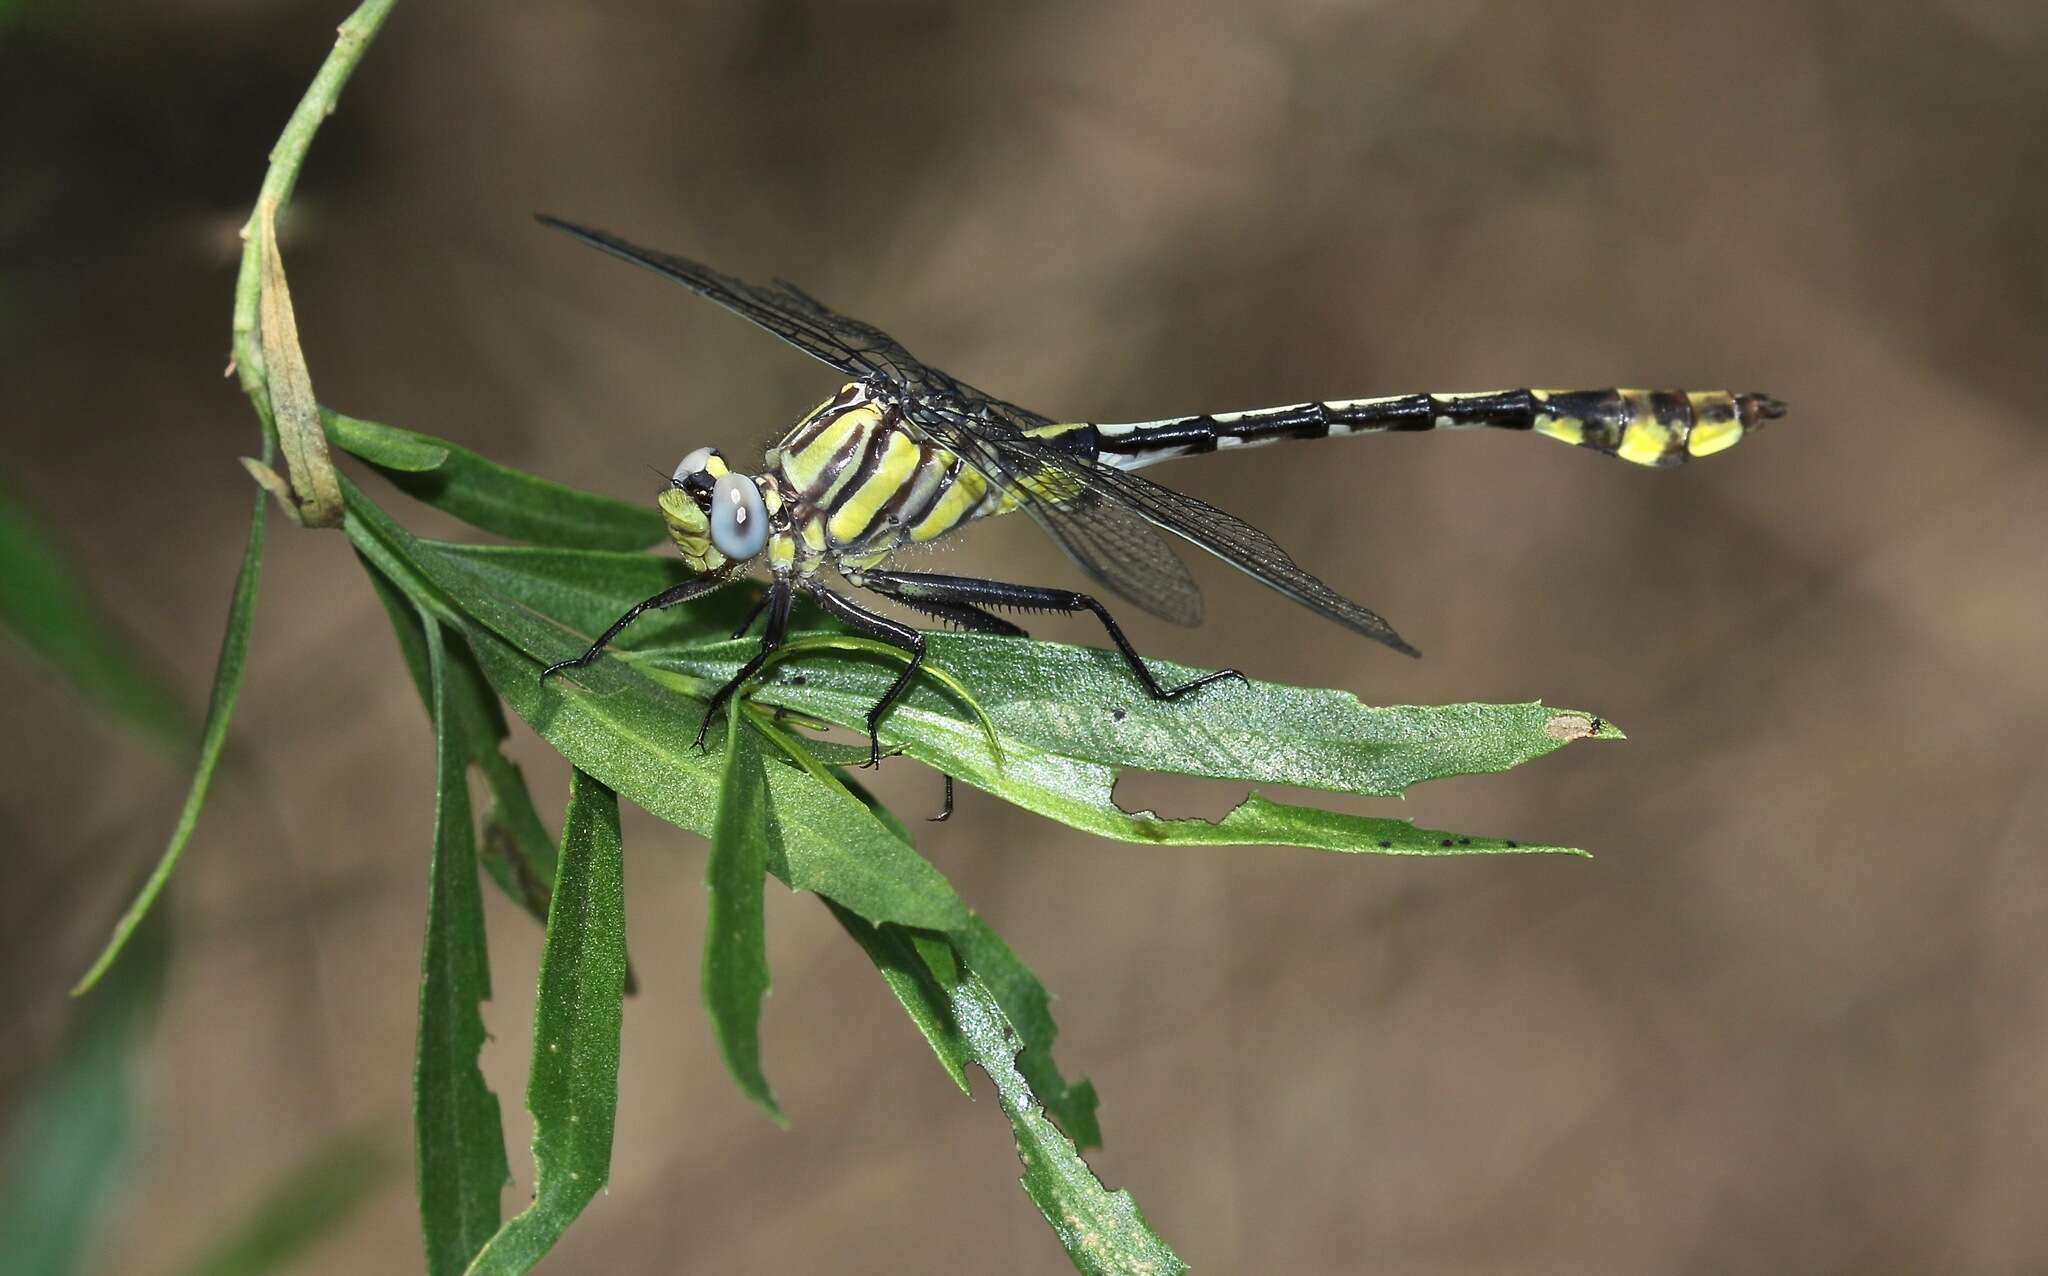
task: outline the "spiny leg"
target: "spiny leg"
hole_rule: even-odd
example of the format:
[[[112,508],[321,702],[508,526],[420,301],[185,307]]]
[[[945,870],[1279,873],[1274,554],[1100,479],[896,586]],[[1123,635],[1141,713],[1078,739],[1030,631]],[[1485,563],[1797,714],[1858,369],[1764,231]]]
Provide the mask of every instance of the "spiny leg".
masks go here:
[[[902,605],[969,632],[1009,637],[1029,637],[1025,630],[1008,620],[967,603],[945,602],[928,599],[916,600],[905,598],[896,598]]]
[[[720,709],[766,662],[769,657],[782,643],[787,632],[792,594],[791,586],[786,580],[778,578],[770,584],[765,597],[767,617],[760,645],[755,654],[724,684],[713,693],[694,741],[695,748],[704,749],[710,724]]]
[[[965,631],[1009,637],[1028,637],[1022,628],[1005,619],[968,604],[928,601],[904,602],[906,606],[939,620],[952,624]],[[950,819],[955,809],[955,783],[952,775],[943,773],[944,791],[942,810],[936,815],[927,818],[929,822],[944,822]]]
[[[1218,670],[1173,688],[1162,688],[1107,610],[1094,597],[1074,591],[944,575],[871,570],[861,573],[858,584],[913,607],[928,609],[932,604],[975,607],[991,606],[1064,613],[1091,612],[1102,622],[1111,640],[1148,693],[1155,699],[1168,702],[1223,678],[1246,679],[1235,669]]]
[[[897,599],[905,606],[944,622],[952,624],[964,631],[1000,636],[1021,638],[1029,636],[1020,626],[969,604],[921,600]],[[944,822],[950,819],[955,809],[955,781],[951,775],[943,773],[944,791],[942,810],[936,815],[927,818],[929,822]]]
[[[925,637],[915,629],[867,610],[811,581],[806,590],[828,613],[855,629],[910,652],[910,657],[895,680],[867,714],[866,721],[870,742],[869,767],[879,766],[880,757],[878,721],[906,689],[922,662],[925,654]]]
[[[549,665],[540,672],[540,680],[544,683],[549,676],[565,669],[585,667],[593,663],[609,644],[632,622],[645,612],[662,609],[695,599],[732,583],[735,578],[731,576],[706,576],[683,582],[636,604],[616,620],[581,656]]]

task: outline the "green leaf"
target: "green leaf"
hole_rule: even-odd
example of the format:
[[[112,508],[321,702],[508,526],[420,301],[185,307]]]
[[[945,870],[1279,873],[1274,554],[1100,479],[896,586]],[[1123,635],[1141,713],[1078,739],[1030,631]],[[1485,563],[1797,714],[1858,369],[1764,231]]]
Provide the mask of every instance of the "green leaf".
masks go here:
[[[1112,652],[976,635],[932,634],[929,666],[964,683],[994,723],[999,754],[974,708],[933,678],[921,680],[883,722],[883,739],[913,757],[1019,805],[1086,831],[1126,841],[1189,845],[1286,845],[1346,852],[1425,854],[1570,851],[1566,848],[1418,829],[1403,820],[1339,814],[1252,797],[1219,823],[1123,811],[1112,798],[1118,768],[1132,768],[1386,796],[1430,778],[1508,769],[1580,738],[1619,739],[1619,731],[1591,715],[1534,704],[1370,708],[1343,692],[1260,683],[1218,685],[1189,702],[1158,703],[1143,695]],[[649,569],[644,555],[579,565],[539,550],[523,557],[428,546],[473,568],[462,592],[472,613],[535,657],[549,662],[575,655],[622,609],[678,578]],[[856,652],[812,652],[754,682],[757,701],[856,729],[894,676],[895,662]],[[750,640],[703,644],[727,615],[705,623],[683,622],[653,643],[614,646],[618,658],[573,675],[587,684],[623,660],[672,690],[700,697],[732,675],[757,646]],[[1155,661],[1164,678],[1183,678],[1197,672]]]
[[[541,685],[535,650],[556,654],[577,640],[560,625],[491,588],[464,556],[441,551],[408,535],[344,480],[350,536],[381,568],[416,574],[424,587],[449,598],[479,663],[503,701],[570,761],[653,814],[689,831],[709,836],[718,792],[717,764],[691,743],[705,702],[658,688],[618,661],[606,661]],[[781,855],[768,868],[792,888],[828,895],[876,923],[890,921],[930,929],[949,930],[965,919],[967,910],[942,876],[849,796],[825,788],[803,773],[777,766],[768,772],[770,793],[782,820]]]
[[[117,639],[112,621],[102,614],[79,585],[80,573],[65,562],[50,538],[20,505],[0,490],[0,622],[98,708],[111,713],[163,746],[182,744],[191,725],[173,693],[161,679],[145,669],[133,647]]]
[[[128,909],[117,923],[108,944],[72,990],[72,996],[83,995],[102,978],[169,881],[193,833],[225,742],[242,681],[263,557],[265,494],[259,492],[255,497],[246,549],[233,593],[191,786],[163,855]]]
[[[483,751],[478,760],[491,801],[483,819],[484,845],[480,848],[486,868],[504,891],[539,921],[545,922],[557,873],[557,854],[538,813],[522,770],[495,748]],[[473,667],[473,658],[464,650],[463,661]]]
[[[535,1197],[531,1206],[508,1222],[480,1252],[468,1270],[478,1276],[506,1276],[527,1271],[543,1257],[608,1180],[615,1121],[626,959],[623,866],[616,795],[580,770],[574,776],[541,963],[527,1104],[534,1118]]]
[[[1085,1079],[1068,1085],[1052,1057],[1052,1047],[1059,1031],[1050,1013],[1050,998],[1045,988],[993,929],[978,916],[949,937],[961,958],[973,969],[996,1000],[1021,1041],[1016,1057],[1017,1067],[1049,1113],[1082,1150],[1103,1145],[1096,1113],[1098,1099],[1093,1085]]]
[[[1022,1041],[1016,1064],[1055,1121],[1083,1150],[1103,1145],[1096,1113],[1098,1097],[1089,1081],[1066,1082],[1052,1056],[1052,1046],[1059,1032],[1050,1012],[1050,995],[1036,976],[978,914],[945,938],[976,971],[994,995]],[[945,1004],[959,977],[953,952],[923,936],[913,936],[909,952],[929,983],[934,977],[939,1016],[946,1017]],[[874,812],[876,818],[908,842],[910,832],[860,784],[847,780],[848,788]],[[932,1041],[932,1032],[867,940],[855,933],[927,1038]],[[955,1070],[937,1040],[932,1045],[949,1071]],[[892,929],[882,940],[900,934]]]
[[[458,557],[470,567],[475,580],[573,628],[584,646],[633,604],[678,584],[689,574],[679,559],[640,553],[517,546],[488,546],[422,541],[439,552]],[[760,601],[760,586],[747,581],[686,605],[642,615],[620,640],[621,649],[646,648],[669,643],[698,643],[727,639]]]
[[[617,550],[642,549],[665,538],[664,523],[652,504],[641,507],[586,493],[489,461],[470,450],[444,440],[323,410],[327,436],[336,446],[365,461],[406,494],[482,530],[540,545]]]
[[[1594,733],[1590,715],[1533,704],[1370,708],[1345,693],[1262,683],[1213,687],[1192,702],[1154,702],[1136,687],[1115,655],[1088,649],[975,635],[930,634],[930,660],[969,686],[996,727],[1002,754],[992,753],[980,719],[944,688],[918,684],[882,722],[883,743],[1010,802],[1088,832],[1125,841],[1177,845],[1274,845],[1347,852],[1434,854],[1572,852],[1565,848],[1417,829],[1406,821],[1286,805],[1253,795],[1219,823],[1123,811],[1112,798],[1119,767],[1391,796],[1429,778],[1506,769]],[[799,679],[786,675],[757,685],[756,700],[857,729],[894,676],[886,662],[822,652],[805,658]],[[745,641],[642,653],[631,661],[649,677],[682,688],[716,684],[735,670],[752,648]],[[1163,679],[1183,679],[1198,671],[1155,661]],[[1619,735],[1602,723],[1598,739]]]
[[[849,935],[862,947],[887,985],[932,1048],[937,1059],[964,1095],[970,1092],[964,1069],[971,1055],[951,1016],[948,997],[907,932],[896,926],[876,927],[828,898],[822,901]]]
[[[1115,653],[1063,644],[970,634],[928,634],[929,660],[971,687],[1000,732],[1007,758],[1012,744],[1036,754],[1110,766],[1382,796],[1398,796],[1413,784],[1439,777],[1504,771],[1593,732],[1591,715],[1532,704],[1368,707],[1343,691],[1258,682],[1217,684],[1184,701],[1162,702],[1146,696]],[[779,682],[763,688],[759,698],[836,722],[859,721],[895,674],[887,664],[855,656],[820,654],[805,659],[803,683]],[[959,731],[971,716],[940,689],[920,682],[889,717],[898,730],[882,734],[908,744],[927,730]],[[710,681],[724,679],[755,646],[743,641],[643,655],[648,664]],[[1164,661],[1149,661],[1161,682],[1180,681],[1204,672]],[[1619,735],[1603,722],[1600,739]]]
[[[1128,1191],[1109,1192],[1096,1178],[1072,1142],[1047,1117],[1024,1075],[1014,1064],[1019,1042],[994,993],[970,971],[951,991],[951,1015],[975,1062],[995,1081],[1004,1111],[1010,1119],[1025,1172],[1021,1184],[1058,1236],[1075,1268],[1087,1274],[1184,1273],[1187,1267],[1149,1227]]]
[[[498,1105],[477,1064],[485,1034],[478,1006],[490,995],[488,962],[462,741],[457,736],[442,630],[428,619],[424,624],[434,696],[437,766],[436,819],[420,1001],[415,1091],[417,1183],[429,1276],[460,1273],[499,1226],[499,1193],[510,1180]]]
[[[717,764],[690,744],[703,704],[659,689],[623,669],[604,670],[596,675],[598,694],[538,683],[539,665],[482,627],[473,627],[468,636],[479,662],[508,705],[574,764],[594,774],[652,814],[686,830],[709,836],[718,793]],[[769,870],[791,887],[832,897],[873,922],[890,922],[945,931],[963,923],[968,911],[941,875],[853,800],[823,787],[803,771],[779,766],[767,770],[770,795],[780,821],[780,857],[770,859]]]
[[[9,1276],[66,1276],[82,1270],[104,1232],[103,1219],[114,1193],[122,1186],[123,1170],[137,1131],[136,1063],[162,994],[171,946],[164,917],[154,915],[132,932],[130,959],[114,970],[94,998],[78,1006],[61,1051],[43,1075],[13,1096],[4,1146],[0,1146],[0,1253]]]
[[[702,992],[723,1056],[737,1084],[779,1123],[787,1124],[761,1068],[759,1033],[760,1008],[770,984],[765,945],[764,890],[767,864],[784,858],[757,731],[742,720],[729,723],[724,734],[724,766],[715,825],[705,875],[710,905],[702,969]]]
[[[537,920],[545,922],[554,876],[555,850],[536,809],[521,771],[498,749],[508,732],[499,703],[465,646],[448,651],[452,705],[465,756],[479,765],[493,802],[483,821],[482,864],[500,890]],[[424,705],[431,716],[433,697],[421,608],[431,605],[431,597],[414,597],[359,548],[358,556],[393,628],[402,655]]]
[[[323,1145],[299,1165],[288,1170],[268,1187],[262,1198],[224,1233],[178,1270],[182,1276],[258,1276],[287,1269],[355,1216],[390,1177],[394,1162],[383,1147],[362,1134],[350,1134]]]

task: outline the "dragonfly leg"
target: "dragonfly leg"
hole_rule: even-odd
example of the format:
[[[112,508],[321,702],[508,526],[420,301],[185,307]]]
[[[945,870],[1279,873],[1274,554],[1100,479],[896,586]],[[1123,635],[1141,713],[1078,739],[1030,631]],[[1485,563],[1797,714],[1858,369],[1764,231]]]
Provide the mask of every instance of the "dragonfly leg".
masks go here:
[[[645,612],[667,608],[702,596],[733,582],[733,576],[705,576],[683,582],[636,604],[620,617],[581,656],[551,664],[541,671],[540,680],[544,683],[549,676],[566,669],[586,667],[595,661],[608,645],[632,622]]]
[[[869,767],[878,766],[881,754],[877,728],[881,718],[906,689],[923,661],[925,653],[925,637],[913,628],[867,610],[820,585],[812,584],[808,591],[828,613],[857,630],[908,651],[911,655],[895,680],[867,714],[866,721],[870,742]]]
[[[954,778],[949,774],[944,774],[944,799],[942,811],[937,815],[927,818],[929,822],[945,822],[952,816],[955,806]]]
[[[1108,611],[1094,597],[1074,591],[944,575],[869,570],[861,574],[861,585],[924,611],[935,604],[976,607],[991,606],[1070,614],[1088,611],[1096,616],[1136,677],[1155,700],[1170,701],[1224,678],[1246,679],[1235,669],[1218,670],[1172,688],[1160,685]]]
[[[771,655],[782,643],[787,631],[792,595],[791,585],[785,580],[777,579],[770,585],[765,598],[767,618],[759,649],[730,679],[713,693],[694,741],[695,748],[703,750],[711,722],[726,703],[745,683],[755,675]]]
[[[769,594],[765,591],[740,625],[736,627],[732,637],[737,639],[746,635],[768,606]]]
[[[966,631],[1008,637],[1029,637],[1024,629],[1010,621],[967,603],[947,602],[929,599],[916,600],[905,598],[897,598],[903,605]]]

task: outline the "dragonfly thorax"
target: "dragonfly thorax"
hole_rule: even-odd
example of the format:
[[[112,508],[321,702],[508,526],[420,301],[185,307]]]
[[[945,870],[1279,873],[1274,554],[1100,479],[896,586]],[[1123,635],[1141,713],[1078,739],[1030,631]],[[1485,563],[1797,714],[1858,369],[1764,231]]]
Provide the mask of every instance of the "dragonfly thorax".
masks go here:
[[[816,408],[787,433],[767,455],[771,475],[788,499],[799,563],[827,559],[842,569],[874,566],[896,549],[933,540],[968,521],[1003,509],[1001,499],[979,471],[906,420],[903,401],[886,387],[854,380]]]

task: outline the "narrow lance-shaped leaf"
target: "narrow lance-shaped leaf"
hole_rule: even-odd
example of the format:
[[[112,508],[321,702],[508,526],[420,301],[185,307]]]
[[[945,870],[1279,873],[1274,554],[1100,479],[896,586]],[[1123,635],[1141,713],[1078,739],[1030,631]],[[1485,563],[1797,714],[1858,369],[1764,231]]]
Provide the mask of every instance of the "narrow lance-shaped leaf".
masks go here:
[[[534,1118],[535,1193],[532,1205],[504,1225],[470,1264],[476,1276],[506,1276],[527,1271],[544,1256],[608,1180],[615,1121],[626,958],[623,867],[616,796],[596,780],[576,770],[564,828],[558,873],[541,960],[527,1105]]]
[[[25,509],[0,490],[0,623],[93,703],[164,746],[183,746],[191,725],[172,691],[143,661],[134,645],[120,640],[111,621],[88,597],[76,568],[65,562],[47,533]]]
[[[1391,797],[1428,778],[1506,770],[1578,739],[1618,740],[1615,725],[1588,713],[1533,704],[1370,707],[1346,692],[1257,682],[1220,684],[1187,701],[1158,702],[1146,697],[1115,654],[1096,649],[971,634],[933,633],[929,661],[967,686],[998,727],[1005,761],[1013,752],[1077,762]],[[524,632],[502,634],[542,661],[573,655],[626,607],[682,578],[673,562],[648,556],[576,554],[550,549],[447,546],[426,542],[433,554],[461,559],[470,584],[527,609]],[[666,614],[643,617],[611,650],[628,658],[715,687],[756,649],[752,641],[702,643],[752,599],[735,592],[677,609],[686,619],[676,631],[661,631]],[[802,680],[785,675],[755,683],[757,699],[837,722],[856,725],[895,675],[894,663],[865,651],[813,650],[800,655]],[[927,735],[947,744],[956,733],[980,740],[981,726],[956,695],[923,678],[885,720],[884,736],[913,748]],[[1159,678],[1174,682],[1198,672],[1158,660],[1147,660]],[[991,769],[984,740],[982,770]]]
[[[451,702],[466,756],[477,762],[493,801],[485,819],[482,864],[502,893],[544,924],[554,877],[555,853],[520,771],[498,748],[508,733],[498,701],[465,647],[446,649],[451,677]],[[400,652],[427,712],[432,713],[432,690],[422,609],[431,600],[415,598],[359,548],[358,557],[392,625]]]
[[[608,550],[642,549],[664,538],[663,523],[652,505],[636,506],[573,489],[493,462],[458,444],[328,411],[323,415],[328,440],[372,465],[404,493],[485,531],[541,545]]]
[[[260,255],[261,291],[258,304],[261,349],[271,415],[288,468],[291,502],[286,507],[301,524],[310,527],[338,526],[342,516],[342,499],[320,421],[320,412],[301,345],[277,237],[275,204],[259,203],[255,219]],[[254,474],[262,463],[244,460]]]
[[[951,1014],[973,1057],[996,1084],[1004,1111],[1010,1118],[1025,1171],[1021,1183],[1058,1236],[1074,1266],[1084,1273],[1121,1276],[1133,1273],[1177,1274],[1188,1270],[1170,1247],[1150,1228],[1128,1191],[1109,1192],[1096,1178],[1073,1144],[1047,1117],[1014,1060],[1019,1044],[993,993],[969,970],[951,991]]]
[[[168,926],[162,914],[145,920],[134,933],[129,959],[113,970],[96,997],[76,1008],[63,1048],[46,1071],[14,1096],[11,1126],[0,1133],[0,1263],[9,1276],[70,1276],[81,1271],[106,1229],[104,1218],[124,1183],[123,1171],[137,1129],[137,1066],[164,985],[170,950]]]
[[[773,808],[758,733],[738,715],[725,730],[723,775],[705,877],[710,904],[701,977],[702,993],[727,1065],[739,1087],[781,1124],[785,1119],[774,1099],[760,1062],[759,1022],[762,1003],[770,984],[765,945],[764,888],[769,862],[782,860],[777,812]]]
[[[1620,732],[1590,714],[1535,705],[1366,706],[1347,692],[1253,681],[1221,683],[1176,702],[1148,698],[1115,653],[1057,643],[968,634],[928,634],[929,660],[967,685],[995,724],[1008,761],[1012,749],[1075,761],[1254,783],[1273,783],[1375,796],[1400,796],[1409,786],[1435,778],[1507,770],[1582,738],[1614,739]],[[803,656],[804,680],[764,682],[758,698],[836,722],[858,719],[893,679],[895,669],[869,655],[822,650]],[[943,689],[921,679],[886,720],[907,746],[931,731],[981,730],[961,704]],[[730,643],[643,655],[642,662],[709,681],[721,680],[751,653],[751,643]],[[1161,660],[1149,660],[1157,678],[1174,683],[1202,672]]]
[[[469,578],[566,625],[573,641],[583,641],[607,628],[628,606],[674,586],[688,577],[688,568],[674,556],[601,550],[467,544],[426,540],[421,545],[461,560],[469,570]],[[744,582],[681,606],[641,615],[616,641],[618,650],[651,648],[666,644],[700,643],[727,639],[758,602],[761,591],[755,582]]]
[[[950,690],[920,682],[884,720],[883,735],[917,758],[1009,800],[1082,829],[1129,841],[1200,845],[1288,845],[1353,852],[1435,854],[1566,849],[1417,829],[1404,821],[1316,811],[1254,798],[1220,824],[1124,812],[1111,800],[1116,765],[1391,795],[1428,778],[1511,767],[1579,738],[1616,738],[1620,733],[1591,715],[1533,705],[1368,708],[1344,693],[1263,684],[1211,689],[1218,704],[1158,704],[1143,696],[1111,654],[1053,644],[934,633],[931,658],[970,686],[996,724],[1002,752],[992,752],[982,723]],[[487,568],[469,556],[413,540],[372,507],[361,516],[382,521],[382,531],[472,615],[527,654],[545,661],[579,653],[588,637],[517,594],[527,574],[502,559]],[[730,643],[602,660],[554,683],[581,692],[563,703],[603,715],[639,714],[652,698],[626,665],[694,699],[734,673],[750,644]],[[756,680],[749,693],[759,700],[856,727],[892,677],[889,666],[866,655],[826,651],[802,654],[802,668]],[[1073,724],[1071,740],[1047,731],[1036,717],[1045,712]]]
[[[178,1270],[180,1276],[262,1276],[291,1269],[295,1262],[343,1227],[389,1181],[396,1166],[387,1149],[363,1133],[349,1133],[320,1146],[301,1163],[273,1179],[260,1198]]]
[[[1096,1113],[1098,1098],[1092,1083],[1084,1078],[1069,1085],[1054,1060],[1051,1049],[1059,1031],[1051,1015],[1050,998],[1042,983],[987,923],[977,916],[949,937],[961,958],[975,970],[1019,1035],[1016,1066],[1060,1127],[1084,1150],[1103,1144]]]
[[[1578,739],[1619,739],[1620,731],[1593,715],[1536,704],[1368,707],[1344,692],[1267,684],[1219,685],[1191,702],[1158,703],[1144,696],[1114,655],[1090,649],[972,635],[932,634],[930,664],[965,684],[995,722],[1001,753],[992,752],[981,718],[935,679],[921,680],[884,721],[883,737],[915,757],[1017,804],[1087,831],[1128,841],[1196,845],[1287,845],[1352,852],[1419,854],[1562,851],[1567,848],[1419,829],[1402,820],[1338,814],[1253,797],[1219,824],[1122,811],[1111,798],[1118,767],[1391,796],[1430,778],[1507,769]],[[674,578],[653,560],[630,555],[570,562],[558,550],[476,551],[426,544],[421,551],[459,568],[479,617],[534,656],[550,661],[576,652],[612,615]],[[752,686],[756,699],[857,729],[894,674],[890,664],[864,651],[814,650]],[[688,637],[712,630],[701,623],[679,626],[667,644],[635,654],[615,646],[616,657],[686,694],[702,694],[727,679],[753,649],[748,641],[697,646]],[[1162,677],[1181,678],[1192,672],[1154,661]],[[575,675],[586,684],[603,676],[595,667]]]
[[[119,921],[106,947],[71,991],[74,996],[87,992],[101,979],[157,899],[176,868],[198,822],[225,740],[242,681],[263,557],[265,497],[260,491],[255,498],[247,544],[231,601],[192,783],[170,838],[153,872]]]
[[[968,1049],[951,1017],[948,992],[940,986],[904,929],[892,926],[876,927],[828,898],[823,900],[827,909],[869,957],[886,984],[931,1047],[940,1064],[963,1093],[971,1093],[963,1067],[971,1060]]]
[[[498,1101],[484,1080],[477,1061],[485,1036],[479,1006],[490,995],[487,951],[463,752],[453,719],[447,662],[440,626],[427,617],[424,623],[433,685],[437,768],[436,817],[420,999],[415,1086],[415,1123],[417,1184],[429,1276],[460,1274],[499,1226],[499,1194],[509,1179]]]
[[[944,937],[975,970],[996,998],[1020,1038],[1017,1065],[1054,1120],[1083,1150],[1103,1144],[1096,1113],[1098,1097],[1089,1081],[1066,1082],[1051,1052],[1059,1031],[1051,1013],[1051,996],[1035,974],[979,915],[972,915],[966,924]],[[946,1016],[945,1004],[958,973],[933,961],[929,944],[920,960],[915,943],[894,927],[879,937],[885,948],[892,938],[907,946],[908,962],[929,977],[936,975],[943,987],[939,994],[939,1015]],[[933,1031],[920,1018],[920,1008],[913,1005],[882,957],[899,958],[891,951],[879,956],[871,941],[850,928],[929,1041]],[[890,829],[908,843],[909,831],[863,787],[843,775],[840,780]],[[939,1042],[932,1040],[943,1065],[954,1070]]]
[[[1048,643],[932,633],[929,664],[967,683],[994,723],[1002,753],[992,753],[983,722],[947,688],[917,685],[883,721],[882,739],[912,757],[1015,804],[1094,834],[1126,841],[1170,845],[1274,845],[1357,853],[1438,854],[1571,852],[1566,848],[1420,829],[1403,820],[1347,814],[1285,804],[1253,795],[1219,822],[1125,811],[1112,799],[1118,766],[1336,789],[1389,797],[1422,780],[1516,765],[1583,736],[1620,734],[1587,715],[1535,705],[1368,708],[1346,694],[1262,683],[1211,689],[1218,703],[1152,702],[1118,669],[1102,670],[1107,654]],[[757,700],[858,729],[892,676],[884,663],[831,650],[804,652],[801,675],[762,680],[754,693]],[[644,652],[628,660],[648,678],[686,692],[718,683],[737,662],[738,644]],[[1064,692],[1042,684],[1022,692],[1007,681],[1004,647],[1029,657],[1025,667],[1054,665],[1078,671]],[[1034,715],[1042,709],[1077,724],[1069,739],[1046,732]],[[1219,734],[1235,740],[1237,752],[1214,749]],[[1176,679],[1193,672],[1159,662]],[[1092,736],[1080,724],[1093,720],[1100,729]]]

